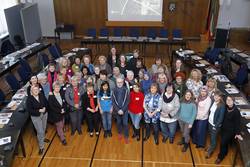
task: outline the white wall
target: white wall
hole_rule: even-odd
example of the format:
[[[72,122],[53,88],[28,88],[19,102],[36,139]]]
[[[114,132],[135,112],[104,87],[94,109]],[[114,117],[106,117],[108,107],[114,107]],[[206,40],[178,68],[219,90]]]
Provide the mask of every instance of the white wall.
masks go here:
[[[220,0],[221,5],[220,6],[218,20],[217,24],[217,28],[226,28],[224,29],[233,28],[250,28],[250,0]]]
[[[42,36],[51,37],[55,36],[54,35],[54,30],[56,27],[56,22],[54,9],[54,5],[53,0],[21,0],[21,2],[33,2],[38,3],[38,7],[39,11],[40,20],[42,32]]]

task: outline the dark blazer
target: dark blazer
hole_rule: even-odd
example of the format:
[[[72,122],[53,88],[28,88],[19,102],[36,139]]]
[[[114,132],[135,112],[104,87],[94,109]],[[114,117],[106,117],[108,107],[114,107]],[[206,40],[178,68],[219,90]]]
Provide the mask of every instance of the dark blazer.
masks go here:
[[[90,100],[86,91],[82,96],[81,100],[82,98],[82,102],[83,112],[89,111],[87,109],[87,108],[91,108],[90,105]],[[94,93],[94,101],[96,108],[98,105],[97,101],[98,97],[97,99],[97,94],[95,90]]]
[[[119,55],[117,53],[116,56],[116,62],[114,65],[112,60],[112,56],[110,53],[107,58],[107,63],[109,64],[112,69],[114,68],[112,67],[118,66],[119,59]]]
[[[213,122],[215,126],[215,128],[217,128],[221,127],[224,117],[225,109],[225,105],[223,104],[217,107],[215,113],[214,112],[214,117],[213,121],[215,122]]]
[[[55,123],[56,123],[62,120],[64,116],[65,115],[61,113],[62,109],[66,108],[65,107],[65,101],[61,96],[62,100],[62,105],[58,102],[54,94],[50,94],[52,95],[49,95],[48,100],[50,110],[49,113],[50,111],[51,121]]]
[[[30,95],[30,97],[29,95],[26,101],[26,109],[30,114],[32,116],[40,116],[41,112],[40,114],[39,109],[42,109],[43,107],[47,108],[47,102],[45,96],[41,93],[39,93],[39,101],[36,100],[34,96]],[[43,112],[46,113],[46,112],[47,111]]]

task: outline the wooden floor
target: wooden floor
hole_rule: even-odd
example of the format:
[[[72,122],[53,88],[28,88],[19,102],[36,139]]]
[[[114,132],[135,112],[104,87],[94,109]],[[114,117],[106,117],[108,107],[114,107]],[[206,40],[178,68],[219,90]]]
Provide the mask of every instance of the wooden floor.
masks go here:
[[[209,160],[205,159],[205,154],[204,149],[196,149],[193,143],[186,153],[181,153],[181,147],[176,144],[180,138],[180,134],[178,131],[173,145],[168,143],[165,144],[161,142],[162,136],[160,136],[160,143],[158,146],[154,144],[153,135],[147,142],[133,140],[132,138],[129,138],[129,144],[125,144],[123,140],[118,140],[116,127],[113,123],[113,137],[105,139],[102,130],[99,137],[89,137],[85,123],[82,127],[83,129],[83,134],[81,135],[76,134],[73,136],[70,135],[70,130],[66,130],[66,139],[69,145],[65,146],[61,145],[59,138],[56,133],[54,125],[48,125],[48,131],[46,136],[51,142],[47,144],[43,156],[38,156],[38,147],[36,137],[33,132],[31,126],[28,126],[24,135],[24,141],[26,149],[27,157],[23,158],[19,148],[19,155],[16,156],[13,163],[13,167],[32,167],[36,166],[49,167],[90,167],[88,166],[97,167],[142,167],[140,166],[149,167],[185,167],[200,166],[209,167],[215,166],[214,163],[218,153],[218,147],[213,155]],[[230,166],[233,160],[234,148],[230,148],[229,154],[223,161],[220,166]],[[241,160],[237,158],[237,166],[241,166]],[[130,136],[132,134],[130,126]]]
[[[87,128],[85,123],[83,126],[83,135],[76,134],[73,136],[70,135],[70,130],[66,131],[66,137],[68,144],[67,146],[63,146],[60,142],[53,125],[48,125],[48,130],[46,137],[52,141],[46,145],[44,156],[38,156],[38,146],[36,138],[30,125],[27,127],[24,134],[24,142],[26,149],[27,157],[23,158],[20,149],[18,155],[14,158],[13,167],[33,167],[37,166],[48,167],[90,167],[88,166],[97,167],[142,167],[140,166],[149,167],[189,167],[193,166],[208,167],[217,166],[213,164],[218,154],[219,144],[213,156],[209,160],[205,159],[205,153],[204,149],[196,149],[193,143],[186,153],[181,153],[181,147],[176,144],[180,138],[180,132],[178,131],[173,145],[168,143],[165,144],[161,142],[162,137],[160,135],[160,143],[157,147],[153,141],[153,135],[148,141],[144,142],[142,140],[138,142],[129,138],[129,144],[125,145],[123,141],[118,140],[116,127],[113,123],[113,138],[104,139],[102,130],[99,137],[95,137],[91,138],[87,133]],[[203,51],[207,48],[208,43],[204,42],[189,42],[187,47],[194,49],[196,52]],[[230,148],[228,155],[219,166],[229,167],[232,164],[235,148]],[[65,50],[66,48],[70,50],[75,47],[80,47],[78,39],[73,41],[61,41],[61,47]],[[147,53],[152,56],[145,60],[147,66],[149,67],[152,63],[156,54],[149,51],[154,51],[154,46],[151,46],[151,48],[147,48]],[[160,52],[167,54],[166,48],[160,46]],[[102,48],[103,54],[107,55],[108,51],[108,48]],[[242,166],[240,158],[237,158],[237,166]],[[93,52],[94,56],[99,55],[95,51],[94,46],[89,46],[93,48]],[[169,63],[167,58],[164,58],[165,63]],[[130,137],[132,132],[130,126]],[[119,46],[115,46],[119,49]]]

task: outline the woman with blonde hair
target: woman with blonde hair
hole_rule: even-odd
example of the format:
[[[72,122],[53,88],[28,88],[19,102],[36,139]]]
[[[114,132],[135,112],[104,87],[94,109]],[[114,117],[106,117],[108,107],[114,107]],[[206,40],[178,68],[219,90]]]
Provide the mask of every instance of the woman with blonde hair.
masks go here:
[[[206,83],[206,85],[208,89],[208,93],[210,97],[213,97],[214,95],[214,93],[217,89],[217,83],[216,79],[212,78],[209,78]]]
[[[186,85],[189,90],[191,90],[194,95],[194,98],[197,99],[199,95],[199,92],[202,86],[203,86],[203,82],[201,81],[202,77],[202,74],[200,70],[198,69],[193,69],[190,74],[190,76],[186,82]]]

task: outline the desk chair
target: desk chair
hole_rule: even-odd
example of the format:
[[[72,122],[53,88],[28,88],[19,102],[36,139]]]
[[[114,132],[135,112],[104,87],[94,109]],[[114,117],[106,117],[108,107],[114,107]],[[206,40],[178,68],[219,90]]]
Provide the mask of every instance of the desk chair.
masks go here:
[[[89,37],[96,38],[96,29],[94,28],[91,28],[87,29],[87,34],[85,34]]]
[[[27,61],[27,60],[20,58],[19,62],[21,66],[22,67],[24,67],[22,69],[24,70],[27,76],[31,76],[32,74],[32,69],[28,62]]]
[[[100,31],[100,35],[98,36],[103,37],[107,38],[109,35],[109,30],[106,28],[101,28]]]
[[[0,56],[4,57],[5,56],[11,53],[15,52],[15,48],[14,45],[9,41],[11,40],[6,39],[8,40],[4,40],[1,46]]]
[[[174,29],[172,33],[173,40],[183,40],[182,36],[182,32],[181,29]]]
[[[21,79],[22,86],[23,85],[25,85],[27,81],[28,82],[30,79],[30,75],[25,71],[24,66],[23,68],[22,66],[18,68],[17,71],[18,74]]]
[[[6,82],[7,82],[11,89],[12,94],[15,94],[21,87],[19,82],[13,74],[8,74],[5,78]]]
[[[233,82],[240,90],[242,90],[242,87],[246,84],[248,83],[248,67],[246,63],[243,64],[242,63],[237,71],[235,79],[234,78]]]
[[[116,37],[122,37],[123,35],[123,29],[121,28],[114,28],[113,31],[113,36]]]

